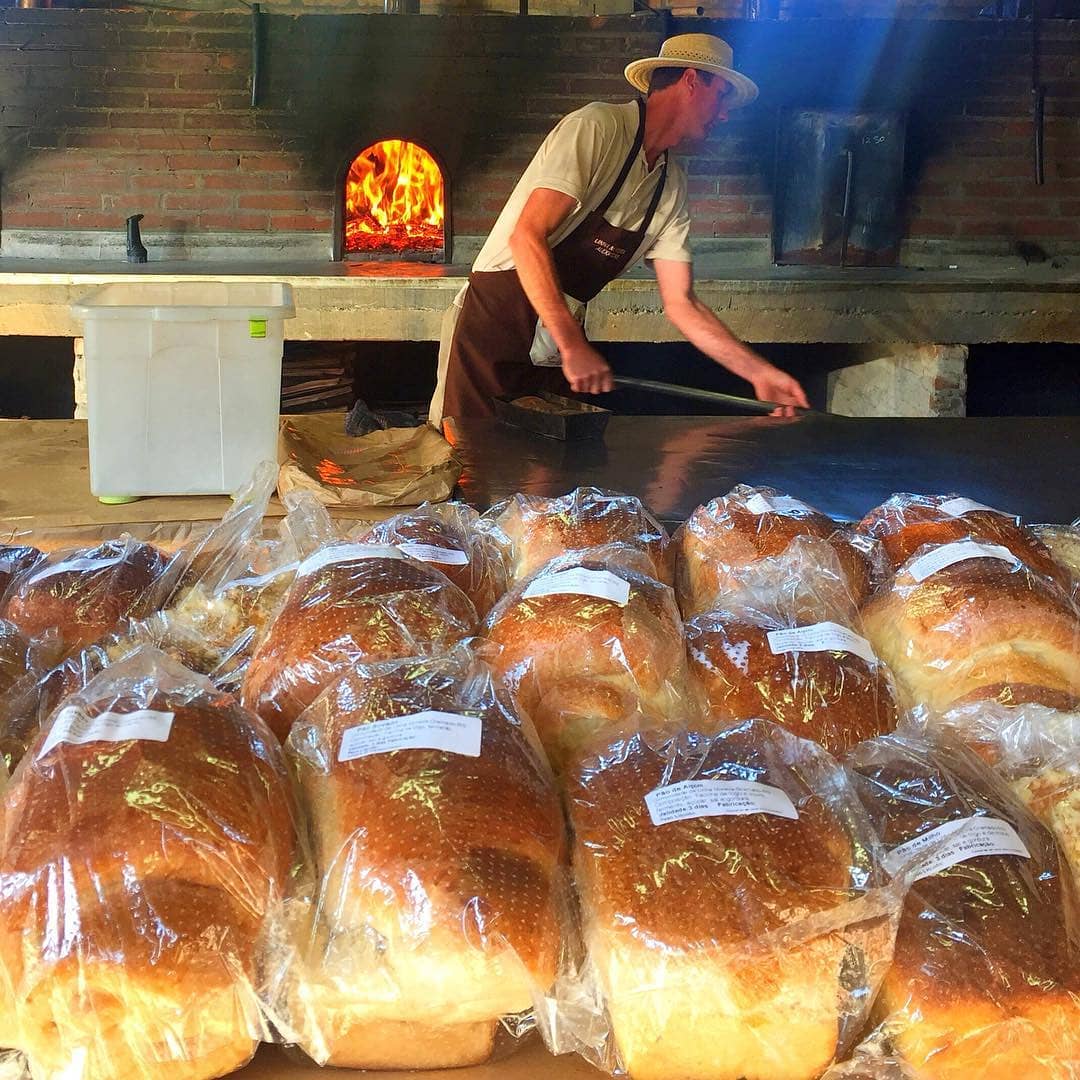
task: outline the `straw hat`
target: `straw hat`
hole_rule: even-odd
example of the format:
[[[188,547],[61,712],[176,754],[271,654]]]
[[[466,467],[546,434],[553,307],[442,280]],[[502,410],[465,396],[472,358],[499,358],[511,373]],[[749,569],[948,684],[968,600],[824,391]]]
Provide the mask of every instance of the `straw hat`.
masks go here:
[[[733,88],[732,96],[726,101],[730,109],[750,104],[758,95],[758,87],[753,81],[733,68],[733,53],[731,47],[721,38],[709,34],[691,33],[672,36],[662,43],[659,56],[636,60],[627,65],[624,74],[633,87],[643,93],[648,91],[651,74],[655,69],[665,67],[692,68],[717,74],[724,78]]]

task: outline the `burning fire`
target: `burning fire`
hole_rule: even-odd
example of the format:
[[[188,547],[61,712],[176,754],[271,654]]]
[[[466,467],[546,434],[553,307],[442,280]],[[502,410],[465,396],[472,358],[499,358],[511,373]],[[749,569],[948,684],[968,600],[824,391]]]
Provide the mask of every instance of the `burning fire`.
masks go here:
[[[442,251],[444,247],[444,184],[441,170],[429,153],[417,144],[401,140],[384,140],[367,147],[353,161],[345,182],[345,249],[346,253],[363,252]]]

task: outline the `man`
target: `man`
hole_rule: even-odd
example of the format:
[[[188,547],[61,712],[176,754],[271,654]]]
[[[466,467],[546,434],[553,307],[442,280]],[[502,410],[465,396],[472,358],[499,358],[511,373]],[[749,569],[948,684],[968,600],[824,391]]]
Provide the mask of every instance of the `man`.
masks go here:
[[[751,383],[758,398],[790,407],[808,405],[800,384],[740,342],[694,293],[686,176],[677,162],[667,159],[670,148],[702,142],[715,124],[757,97],[757,85],[732,67],[732,50],[721,38],[704,34],[682,34],[664,41],[658,56],[634,61],[625,68],[626,79],[648,98],[622,105],[594,103],[566,116],[547,137],[511,195],[475,263],[468,284],[445,317],[439,360],[439,381],[429,419],[438,426],[443,417],[491,417],[495,396],[515,397],[543,390],[597,394],[613,390],[612,370],[583,334],[584,304],[643,255],[655,270],[665,314],[687,339],[715,361]]]

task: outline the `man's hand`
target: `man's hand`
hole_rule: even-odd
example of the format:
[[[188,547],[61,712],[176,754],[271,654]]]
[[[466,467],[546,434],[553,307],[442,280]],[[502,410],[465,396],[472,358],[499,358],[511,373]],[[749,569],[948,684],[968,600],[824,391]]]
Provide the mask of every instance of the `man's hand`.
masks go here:
[[[756,396],[759,400],[777,402],[782,407],[773,411],[772,416],[795,416],[794,406],[810,408],[804,391],[796,379],[765,361],[761,361],[763,365],[760,371],[752,374],[750,378]]]
[[[613,375],[610,367],[600,354],[586,340],[579,345],[561,351],[562,370],[573,391],[579,393],[597,394],[610,392],[614,387]]]

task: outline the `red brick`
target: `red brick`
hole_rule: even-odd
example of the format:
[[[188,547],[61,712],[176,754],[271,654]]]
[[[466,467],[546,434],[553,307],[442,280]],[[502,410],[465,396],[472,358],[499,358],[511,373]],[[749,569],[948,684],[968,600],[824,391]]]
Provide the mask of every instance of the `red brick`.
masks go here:
[[[280,141],[278,136],[270,133],[253,135],[209,135],[209,148],[213,150],[234,151],[254,151],[273,152],[277,147]]]
[[[110,109],[125,108],[140,109],[146,106],[147,94],[140,90],[123,90],[115,89],[103,90],[77,89],[75,95],[75,103],[81,107],[100,109]]]
[[[83,209],[88,210],[101,210],[101,194],[89,194],[69,191],[60,193],[40,192],[31,192],[31,202],[33,206],[43,208]]]
[[[193,189],[198,186],[198,175],[194,173],[183,173],[162,172],[136,175],[131,178],[131,188],[136,191],[155,191],[160,190]]]
[[[243,64],[249,62],[248,58],[234,52],[223,52],[217,55],[216,64],[217,69],[223,71],[235,71],[241,68]]]
[[[180,133],[171,131],[167,133],[140,133],[134,136],[134,144],[140,148],[149,149],[174,150],[199,150],[206,149],[208,142],[208,136]]]
[[[206,111],[204,112],[189,112],[184,115],[183,125],[185,129],[207,130],[214,132],[220,132],[237,130],[244,131],[249,131],[255,127],[255,118],[252,112],[234,112]]]
[[[59,211],[49,211],[14,209],[5,208],[3,216],[3,224],[9,228],[62,228],[66,223],[66,215]]]
[[[186,90],[216,89],[221,90],[242,90],[249,89],[249,82],[247,74],[224,74],[216,73],[180,74],[178,82],[180,88]]]
[[[67,222],[69,226],[81,228],[117,228],[123,224],[116,215],[93,211],[83,211],[75,210],[67,213]]]
[[[208,171],[233,170],[237,168],[240,158],[237,154],[207,152],[197,153],[169,154],[166,161],[170,170],[189,170]]]
[[[245,153],[241,156],[240,165],[242,169],[263,172],[294,172],[300,167],[301,162],[298,156],[282,154],[278,155],[268,154]]]
[[[332,217],[328,215],[320,215],[314,214],[286,216],[273,213],[271,217],[271,224],[274,229],[297,231],[326,230],[332,226]]]
[[[89,148],[93,149],[106,148],[119,148],[129,145],[129,139],[119,134],[110,132],[69,132],[66,136],[66,144],[73,148]]]
[[[263,186],[260,181],[254,174],[246,173],[237,170],[229,173],[217,173],[209,174],[203,177],[203,187],[207,189],[220,190],[258,190]]]
[[[957,221],[935,218],[916,218],[909,223],[906,234],[912,237],[928,237],[951,236],[955,235],[957,231]]]
[[[169,90],[171,91],[149,92],[148,102],[149,108],[183,109],[219,108],[221,96],[218,92],[208,91],[197,92],[189,91]]]
[[[1012,232],[1017,236],[1031,235],[1062,238],[1069,238],[1080,237],[1080,220],[1064,218],[1051,218],[1047,219],[1023,220],[1012,222]]]
[[[110,127],[117,129],[171,129],[180,127],[181,121],[181,114],[168,112],[131,112],[113,111],[108,114]]]
[[[88,169],[61,173],[65,190],[96,191],[121,191],[127,189],[129,178],[127,172],[96,172]]]
[[[266,214],[246,214],[233,212],[227,213],[211,213],[199,213],[198,222],[201,227],[253,231],[265,231],[268,227],[269,219]]]
[[[227,208],[231,205],[232,200],[231,196],[225,194],[203,191],[195,193],[182,193],[166,192],[162,198],[162,208],[168,210],[204,210],[208,211]]]
[[[184,74],[203,73],[210,70],[214,62],[213,54],[203,52],[181,52],[170,51],[161,53],[151,52],[142,54],[139,66],[144,69]]]
[[[158,89],[176,86],[176,74],[171,72],[138,72],[109,70],[104,73],[103,84],[108,87]]]
[[[286,210],[296,210],[303,211],[308,209],[307,200],[301,196],[285,194],[249,194],[239,196],[237,202],[238,207],[245,209]]]

